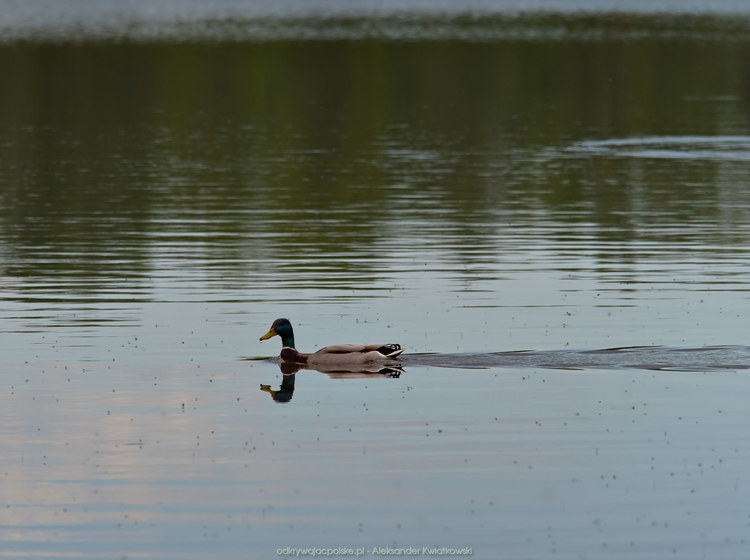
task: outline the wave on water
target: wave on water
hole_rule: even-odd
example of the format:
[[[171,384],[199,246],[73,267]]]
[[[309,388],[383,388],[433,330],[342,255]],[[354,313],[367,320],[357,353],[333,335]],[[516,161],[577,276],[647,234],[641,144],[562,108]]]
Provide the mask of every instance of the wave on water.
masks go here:
[[[750,162],[750,136],[720,136],[663,136],[622,138],[602,140],[590,140],[579,142],[567,148],[566,152],[578,155],[656,159]]]
[[[692,348],[649,346],[647,347],[630,347],[589,350],[517,351],[480,353],[426,354],[404,355],[401,360],[404,368],[411,366],[426,366],[469,369],[501,368],[505,367],[536,368],[567,370],[608,369],[627,369],[692,372],[712,372],[750,369],[750,347],[742,346],[712,346]]]

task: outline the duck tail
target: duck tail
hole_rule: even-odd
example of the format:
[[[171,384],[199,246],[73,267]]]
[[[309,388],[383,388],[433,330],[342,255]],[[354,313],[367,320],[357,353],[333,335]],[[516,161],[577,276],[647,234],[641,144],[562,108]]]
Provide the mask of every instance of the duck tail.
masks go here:
[[[378,352],[390,358],[398,357],[404,350],[399,344],[386,344],[377,349]]]

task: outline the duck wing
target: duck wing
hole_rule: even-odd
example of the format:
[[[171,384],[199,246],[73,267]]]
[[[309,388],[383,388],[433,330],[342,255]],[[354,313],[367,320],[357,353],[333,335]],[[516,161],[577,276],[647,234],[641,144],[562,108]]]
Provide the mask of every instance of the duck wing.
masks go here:
[[[328,346],[321,349],[314,353],[314,355],[322,356],[325,355],[349,355],[368,354],[373,352],[385,357],[396,357],[404,351],[399,344],[385,344],[377,343],[375,344],[344,344]]]

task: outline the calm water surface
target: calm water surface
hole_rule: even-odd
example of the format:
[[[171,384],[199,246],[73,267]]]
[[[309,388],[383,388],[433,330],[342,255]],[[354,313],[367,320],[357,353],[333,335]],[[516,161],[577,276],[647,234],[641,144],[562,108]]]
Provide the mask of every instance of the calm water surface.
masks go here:
[[[295,2],[272,14],[220,1],[221,15],[185,2],[186,12],[123,10],[113,24],[104,2],[93,11],[71,1],[61,13],[18,6],[0,26],[0,152],[1,394],[0,558],[288,558],[296,548],[362,548],[373,558],[377,547],[469,547],[476,558],[736,558],[748,555],[750,446],[747,318],[750,253],[750,132],[747,15],[732,3],[666,15],[641,7],[630,13],[565,12],[497,10],[475,2],[472,18],[437,3],[408,4],[408,13],[350,13],[335,2],[319,4],[320,12],[294,18]],[[283,374],[275,360],[279,339],[257,342],[275,317],[289,316],[302,351],[337,342],[396,341],[408,348],[397,374]]]

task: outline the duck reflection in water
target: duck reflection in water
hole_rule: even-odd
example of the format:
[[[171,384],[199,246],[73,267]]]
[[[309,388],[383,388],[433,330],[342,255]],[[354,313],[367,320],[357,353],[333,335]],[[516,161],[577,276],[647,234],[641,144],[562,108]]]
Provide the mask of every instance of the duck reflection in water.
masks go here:
[[[282,381],[278,390],[272,390],[271,385],[263,384],[260,385],[260,389],[270,394],[273,400],[277,402],[284,403],[291,401],[293,395],[295,384],[295,379],[296,373],[300,368],[293,364],[281,363],[280,367],[282,374]]]
[[[359,368],[355,371],[347,370],[326,371],[318,368],[306,368],[300,364],[288,362],[281,362],[279,365],[282,375],[282,382],[278,389],[273,390],[269,384],[260,384],[260,390],[269,393],[271,397],[275,402],[284,403],[291,401],[295,387],[295,381],[296,373],[302,369],[315,369],[330,376],[335,379],[360,378],[376,376],[378,375],[390,378],[398,378],[404,372],[400,367],[394,366],[378,366],[374,365],[370,368]]]
[[[296,372],[302,369],[313,369],[327,374],[333,378],[350,378],[365,377],[379,374],[388,377],[399,377],[403,370],[395,358],[403,352],[403,348],[398,344],[343,344],[324,347],[311,354],[300,353],[296,348],[293,329],[289,319],[279,318],[274,321],[267,333],[260,337],[261,341],[277,336],[281,337],[282,346],[280,367],[283,377],[279,390],[272,390],[270,385],[261,385],[261,390],[269,393],[276,402],[289,402],[293,395]]]

